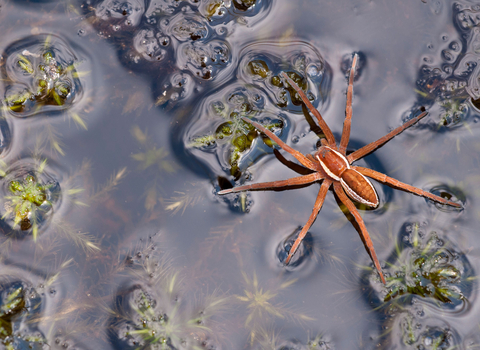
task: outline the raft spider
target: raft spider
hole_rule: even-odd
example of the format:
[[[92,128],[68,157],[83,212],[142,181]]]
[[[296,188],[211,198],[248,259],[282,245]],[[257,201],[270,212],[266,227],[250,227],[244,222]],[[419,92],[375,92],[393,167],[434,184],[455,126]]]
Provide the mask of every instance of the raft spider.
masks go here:
[[[381,138],[347,155],[346,151],[349,140],[352,114],[353,84],[358,56],[354,54],[349,76],[345,117],[340,145],[337,145],[333,134],[319,112],[313,106],[305,94],[286,73],[282,72],[283,77],[299,95],[317,121],[326,138],[321,138],[321,145],[314,155],[308,154],[304,155],[287,145],[274,134],[259,124],[244,117],[242,119],[265,134],[285,151],[292,155],[305,167],[313,171],[313,173],[284,180],[247,185],[219,191],[220,195],[248,190],[263,190],[302,185],[323,181],[317,196],[312,213],[296,239],[284,263],[288,264],[316,218],[324,202],[328,190],[333,184],[333,190],[340,200],[354,217],[360,229],[360,233],[383,283],[386,284],[384,276],[370,237],[363,220],[351,199],[373,208],[377,207],[379,203],[377,194],[372,184],[366,177],[374,179],[382,183],[401,190],[425,197],[439,203],[461,208],[460,204],[448,200],[421,189],[401,182],[384,174],[371,169],[351,165],[356,161],[370,153],[427,115],[426,111],[393,130]]]

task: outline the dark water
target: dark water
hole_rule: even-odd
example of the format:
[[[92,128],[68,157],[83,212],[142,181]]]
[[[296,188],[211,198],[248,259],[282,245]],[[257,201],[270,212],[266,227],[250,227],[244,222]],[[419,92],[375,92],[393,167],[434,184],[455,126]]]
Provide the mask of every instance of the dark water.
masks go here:
[[[480,320],[477,274],[479,270],[479,193],[480,6],[473,1],[375,1],[193,0],[17,1],[0,2],[2,99],[1,140],[0,342],[5,349],[480,349]],[[322,135],[298,98],[278,76],[287,71],[308,94],[339,141],[343,123],[348,73],[354,52],[360,56],[354,87],[353,120],[349,152],[379,138],[425,109],[430,115],[358,163],[464,205],[460,211],[375,183],[381,204],[375,211],[359,207],[388,280],[384,287],[355,228],[332,192],[290,266],[283,265],[287,250],[311,212],[319,184],[290,191],[258,192],[217,196],[217,191],[237,185],[290,178],[302,172],[283,151],[273,151],[271,141],[239,119],[243,116],[257,120],[302,153],[313,153]]]

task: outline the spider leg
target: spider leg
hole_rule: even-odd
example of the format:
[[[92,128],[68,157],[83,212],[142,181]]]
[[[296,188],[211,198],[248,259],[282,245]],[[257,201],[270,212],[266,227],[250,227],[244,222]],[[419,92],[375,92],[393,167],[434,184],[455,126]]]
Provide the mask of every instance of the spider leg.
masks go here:
[[[350,71],[349,82],[347,92],[347,98],[345,115],[346,115],[344,123],[343,128],[339,150],[340,153],[344,155],[346,154],[346,148],[347,148],[350,136],[351,124],[351,120],[353,112],[352,110],[353,88],[353,84],[358,56],[356,53],[353,58],[352,65]]]
[[[285,265],[288,265],[291,259],[295,253],[303,239],[315,220],[319,212],[323,205],[328,189],[333,181],[326,179],[322,184],[319,191],[311,214],[307,222],[302,229],[291,248],[289,253],[285,261]]]
[[[347,159],[350,164],[359,159],[370,153],[387,142],[394,137],[417,122],[428,114],[428,112],[423,112],[418,116],[408,121],[401,126],[395,129],[376,141],[373,142],[348,155]]]
[[[315,169],[316,171],[321,173],[324,179],[326,176],[326,175],[323,169],[319,163],[318,160],[315,159],[312,154],[306,154],[305,156],[315,165],[316,169]]]
[[[275,142],[284,150],[293,156],[304,166],[312,170],[316,170],[317,168],[315,164],[300,152],[295,150],[286,144],[281,140],[273,133],[261,125],[245,117],[241,117],[244,121],[252,125],[259,130],[268,136],[271,140]]]
[[[386,282],[382,272],[381,267],[374,249],[373,244],[370,237],[363,220],[360,215],[358,211],[353,203],[347,196],[341,186],[340,182],[334,182],[334,190],[337,195],[341,201],[347,208],[354,217],[356,221],[359,226],[362,236],[376,268],[384,285]]]
[[[282,180],[252,184],[219,191],[218,194],[221,195],[249,190],[266,190],[278,188],[298,185],[309,184],[323,179],[322,175],[317,172],[310,174],[306,175],[292,178],[286,180]]]
[[[316,118],[318,122],[319,126],[324,133],[327,139],[329,146],[334,147],[336,146],[336,144],[334,136],[330,129],[317,109],[315,109],[301,88],[284,72],[282,72],[282,76],[286,79],[291,86],[299,95],[309,110]]]
[[[441,204],[445,204],[459,208],[463,208],[460,204],[453,202],[416,187],[403,183],[382,173],[366,168],[354,166],[355,167],[351,167],[364,175],[374,179],[380,182],[399,189],[421,196],[425,197]]]

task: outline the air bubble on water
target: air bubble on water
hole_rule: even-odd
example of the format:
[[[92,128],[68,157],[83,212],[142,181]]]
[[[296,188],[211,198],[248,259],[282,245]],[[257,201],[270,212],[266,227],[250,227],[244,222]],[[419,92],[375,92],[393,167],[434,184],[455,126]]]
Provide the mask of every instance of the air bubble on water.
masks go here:
[[[428,63],[432,63],[433,61],[433,59],[427,56],[426,55],[423,59],[424,62]]]
[[[428,337],[425,337],[424,341],[424,345],[428,347],[430,347],[431,344],[432,346],[432,338],[427,336]]]
[[[442,54],[445,60],[450,61],[452,61],[454,58],[450,51],[446,50],[444,50],[443,49]]]
[[[169,20],[167,19],[162,19],[160,23],[161,26],[163,27],[167,27],[169,24]]]
[[[294,135],[292,138],[292,143],[296,144],[297,143],[298,143],[300,139],[298,135]]]
[[[318,76],[320,72],[317,66],[312,64],[313,65],[308,66],[307,69],[307,75],[312,78]]]

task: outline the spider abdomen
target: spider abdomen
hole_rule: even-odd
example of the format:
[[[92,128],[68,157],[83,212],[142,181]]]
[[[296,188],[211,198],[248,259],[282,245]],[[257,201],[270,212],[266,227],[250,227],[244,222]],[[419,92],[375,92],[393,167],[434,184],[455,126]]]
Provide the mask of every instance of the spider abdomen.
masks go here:
[[[353,169],[348,169],[343,172],[340,180],[342,187],[345,191],[349,197],[358,202],[369,206],[374,208],[378,206],[378,197],[375,189],[372,184],[365,176],[361,174],[357,171]]]

